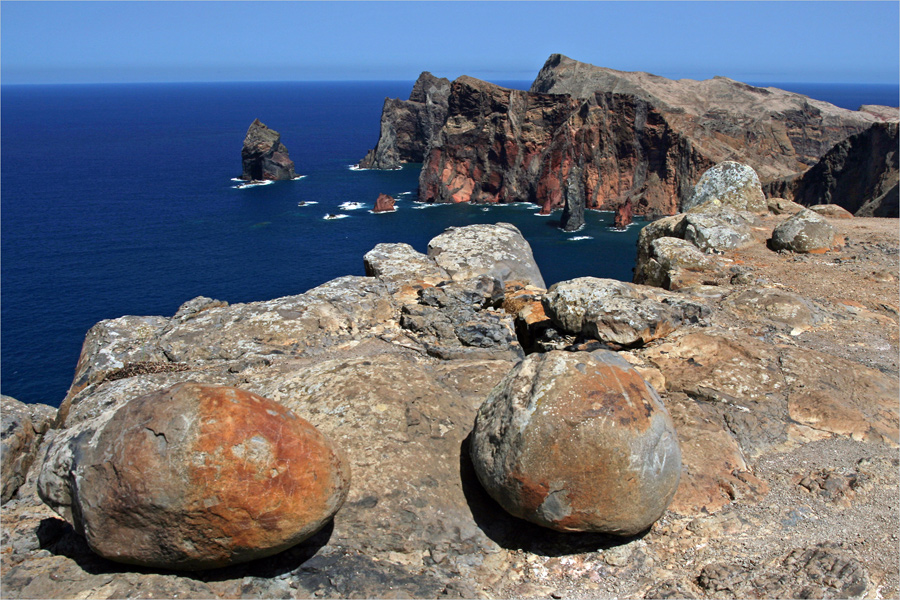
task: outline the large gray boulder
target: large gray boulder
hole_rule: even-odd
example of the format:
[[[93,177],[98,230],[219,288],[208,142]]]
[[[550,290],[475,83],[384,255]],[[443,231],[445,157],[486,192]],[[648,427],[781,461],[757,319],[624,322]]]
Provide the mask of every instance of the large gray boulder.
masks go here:
[[[452,227],[429,242],[427,255],[434,259],[437,264],[448,272],[454,281],[460,281],[483,275],[494,277],[502,282],[516,280],[539,287],[545,287],[544,281],[532,253],[531,247],[516,227],[507,223],[499,223],[492,225],[472,225],[460,228]]]
[[[479,480],[489,494],[506,510],[513,515],[559,531],[591,531],[631,536],[650,527],[663,513],[676,492],[681,471],[681,455],[673,424],[658,395],[625,360],[610,351],[589,352],[553,352],[531,355],[513,369],[491,393],[478,412],[469,450]]]
[[[728,206],[736,210],[744,210],[757,213],[767,213],[768,208],[758,175],[752,167],[734,161],[723,161],[706,171],[695,186],[692,192],[682,204],[682,211],[686,212],[699,206],[709,203]]]
[[[0,395],[0,451],[0,502],[5,503],[13,497],[18,489],[25,481],[28,470],[34,460],[42,434],[50,428],[56,416],[56,409],[43,404],[26,404],[6,395]]]
[[[786,220],[774,229],[770,243],[770,247],[774,250],[787,250],[800,253],[823,253],[835,247],[835,230],[825,219],[809,209],[805,209]]]
[[[83,535],[95,553],[114,561],[160,568],[190,570],[220,567],[276,554],[312,536],[338,511],[348,494],[350,468],[334,445],[312,425],[275,402],[237,388],[183,383],[134,399],[115,410],[70,429],[52,441],[38,481],[39,496]]]
[[[692,243],[700,250],[705,253],[720,253],[745,246],[753,241],[749,220],[740,213],[726,206],[722,206],[713,211],[687,213],[683,221],[683,239]]]

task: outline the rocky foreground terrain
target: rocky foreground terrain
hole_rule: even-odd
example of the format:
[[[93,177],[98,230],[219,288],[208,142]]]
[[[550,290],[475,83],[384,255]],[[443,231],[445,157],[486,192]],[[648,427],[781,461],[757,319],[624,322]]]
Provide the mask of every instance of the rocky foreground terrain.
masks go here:
[[[58,412],[3,397],[2,595],[7,598],[258,597],[797,598],[889,598],[898,596],[898,506],[898,221],[850,216],[836,207],[821,207],[819,215],[784,199],[765,199],[753,170],[730,163],[697,185],[691,211],[651,223],[641,231],[635,284],[592,278],[561,282],[547,289],[525,239],[511,225],[479,225],[449,230],[431,241],[427,256],[404,244],[381,244],[365,255],[367,277],[343,277],[296,296],[235,305],[203,297],[186,302],[172,318],[127,316],[99,323],[88,333],[71,389]],[[179,571],[124,564],[99,557],[65,519],[104,511],[98,489],[78,489],[65,463],[84,459],[65,450],[137,398],[185,381],[237,387],[276,402],[273,419],[286,408],[309,421],[341,451],[352,473],[345,503],[314,537],[274,556],[218,569]],[[469,453],[475,416],[488,394],[525,355],[589,356],[592,351],[614,352],[657,390],[670,416],[681,448],[681,480],[669,507],[650,529],[628,536],[553,531],[508,515],[483,489]],[[146,467],[147,494],[164,494],[175,484]],[[744,177],[740,194],[713,193],[729,177]],[[55,513],[37,495],[38,486],[46,498],[67,498]],[[575,456],[564,468],[578,472]],[[773,238],[789,247],[773,251]]]

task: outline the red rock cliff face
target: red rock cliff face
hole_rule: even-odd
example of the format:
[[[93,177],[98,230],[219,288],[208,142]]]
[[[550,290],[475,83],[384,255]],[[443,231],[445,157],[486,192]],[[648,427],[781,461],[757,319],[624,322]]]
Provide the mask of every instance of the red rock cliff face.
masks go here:
[[[450,85],[445,123],[427,142],[419,184],[419,200],[429,202],[500,202],[529,201],[539,204],[543,213],[562,207],[562,226],[569,231],[582,227],[584,209],[613,210],[630,201],[635,215],[675,214],[702,173],[718,162],[735,159],[754,168],[764,184],[806,171],[836,144],[891,117],[893,113],[875,110],[851,111],[776,88],[759,88],[721,77],[703,81],[674,81],[645,73],[626,73],[577,62],[560,55],[551,55],[528,92],[507,89],[463,75]]]
[[[693,151],[689,142],[671,129],[663,115],[648,103],[632,95],[599,92],[583,100],[566,95],[513,91],[464,76],[452,83],[447,121],[427,155],[420,178],[419,200],[429,202],[502,202],[529,201],[539,204],[543,213],[562,207],[564,228],[576,229],[582,225],[584,208],[611,210],[632,198],[636,214],[671,214],[677,210],[678,198],[689,189],[695,179],[714,162]]]

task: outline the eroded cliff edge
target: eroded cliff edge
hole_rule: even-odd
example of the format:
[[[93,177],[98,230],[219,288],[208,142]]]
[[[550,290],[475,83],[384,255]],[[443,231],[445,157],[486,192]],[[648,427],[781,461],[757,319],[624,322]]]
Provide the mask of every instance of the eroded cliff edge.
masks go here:
[[[837,144],[880,123],[898,121],[898,110],[877,106],[854,112],[776,88],[759,88],[721,77],[703,81],[665,79],[651,74],[614,71],[552,54],[527,92],[511,90],[466,76],[454,80],[446,97],[446,118],[441,127],[420,138],[414,160],[399,158],[411,144],[396,142],[393,130],[411,131],[409,110],[388,109],[388,105],[419,106],[421,102],[386,101],[379,143],[360,165],[391,169],[403,162],[419,162],[418,147],[425,146],[419,185],[420,202],[501,202],[528,201],[540,205],[543,213],[562,208],[562,226],[569,231],[582,227],[584,209],[614,210],[629,200],[636,215],[673,215],[703,171],[722,160],[738,160],[756,169],[764,185],[803,174]],[[879,163],[892,163],[876,146],[867,147]],[[872,198],[845,200],[861,207]],[[437,108],[444,96],[433,96],[433,106]],[[788,196],[793,188],[781,186],[781,192]],[[376,156],[392,157],[384,161],[369,159]],[[431,116],[439,116],[441,110],[433,107]]]

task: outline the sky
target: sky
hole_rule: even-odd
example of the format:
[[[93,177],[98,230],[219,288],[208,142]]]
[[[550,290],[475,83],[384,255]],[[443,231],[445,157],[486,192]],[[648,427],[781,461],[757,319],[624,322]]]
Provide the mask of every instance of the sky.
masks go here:
[[[0,1],[0,80],[3,84],[223,81],[364,80],[414,80],[422,70],[451,79],[464,74],[492,81],[532,80],[551,53],[560,53],[584,62],[625,71],[645,71],[671,78],[704,79],[719,75],[750,82],[897,83],[900,75],[900,2],[886,2],[519,2],[515,1],[393,2],[24,2]]]

